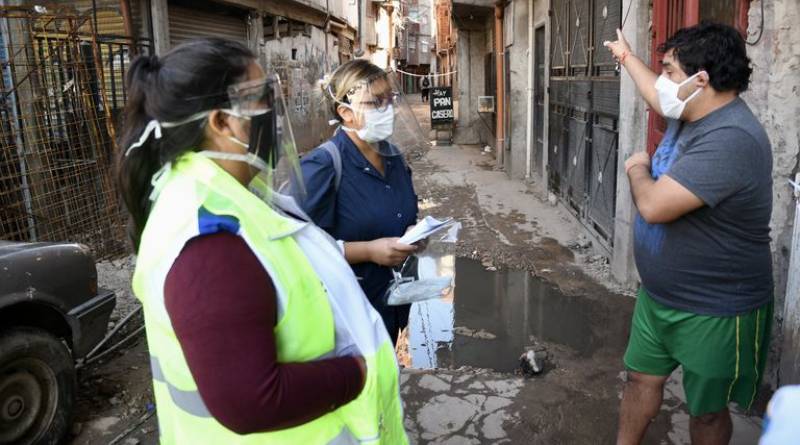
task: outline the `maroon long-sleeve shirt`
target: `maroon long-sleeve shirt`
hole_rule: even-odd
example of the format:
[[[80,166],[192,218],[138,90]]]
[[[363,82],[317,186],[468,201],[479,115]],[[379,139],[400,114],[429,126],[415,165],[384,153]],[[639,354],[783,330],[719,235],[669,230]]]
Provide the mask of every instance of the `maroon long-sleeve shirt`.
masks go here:
[[[272,280],[248,246],[240,237],[227,232],[197,237],[187,243],[170,270],[165,283],[165,301],[169,317],[201,396],[209,411],[220,423],[239,435],[287,428],[308,422],[354,399],[361,390],[363,377],[357,360],[351,356],[303,363],[277,363],[274,327],[277,320],[277,299]]]

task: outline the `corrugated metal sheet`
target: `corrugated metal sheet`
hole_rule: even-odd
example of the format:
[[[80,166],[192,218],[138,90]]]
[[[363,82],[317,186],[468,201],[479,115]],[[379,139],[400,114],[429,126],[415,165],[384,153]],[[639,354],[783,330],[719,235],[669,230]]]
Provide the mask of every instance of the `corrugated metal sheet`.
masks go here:
[[[170,44],[174,46],[192,39],[202,37],[225,37],[245,43],[247,42],[247,34],[246,19],[244,15],[230,15],[177,6],[168,5]]]

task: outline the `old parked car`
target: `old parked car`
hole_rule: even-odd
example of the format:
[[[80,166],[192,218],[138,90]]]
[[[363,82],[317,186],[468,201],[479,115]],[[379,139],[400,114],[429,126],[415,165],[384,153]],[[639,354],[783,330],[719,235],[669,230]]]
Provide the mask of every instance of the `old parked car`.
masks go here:
[[[110,315],[116,303],[113,292],[98,289],[95,262],[88,248],[79,244],[55,243],[24,243],[0,241],[0,444],[52,444],[60,442],[71,426],[76,390],[75,361],[84,356],[104,338]]]

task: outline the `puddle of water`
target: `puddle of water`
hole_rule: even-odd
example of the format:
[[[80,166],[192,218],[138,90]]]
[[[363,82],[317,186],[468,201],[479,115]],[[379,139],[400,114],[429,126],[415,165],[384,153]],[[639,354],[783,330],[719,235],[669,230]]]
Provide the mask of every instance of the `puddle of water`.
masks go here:
[[[409,352],[412,367],[423,368],[472,366],[506,372],[514,370],[518,365],[518,358],[525,347],[540,341],[566,346],[582,358],[590,358],[600,349],[612,351],[620,357],[627,343],[633,300],[625,297],[611,296],[601,299],[564,295],[554,286],[524,271],[486,271],[478,261],[460,258],[455,261],[456,275],[454,292],[443,298],[412,304],[409,324]]]

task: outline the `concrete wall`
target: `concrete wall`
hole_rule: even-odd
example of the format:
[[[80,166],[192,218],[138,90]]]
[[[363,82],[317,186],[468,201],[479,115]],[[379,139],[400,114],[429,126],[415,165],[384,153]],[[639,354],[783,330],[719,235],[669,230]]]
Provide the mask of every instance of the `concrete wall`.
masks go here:
[[[800,36],[795,26],[800,22],[800,4],[795,0],[776,0],[764,2],[764,30],[760,40],[755,46],[748,46],[748,53],[752,60],[754,70],[751,80],[751,89],[742,95],[766,129],[769,135],[773,151],[774,204],[772,221],[773,255],[775,275],[775,322],[770,365],[775,364],[781,342],[780,335],[782,322],[788,322],[800,327],[800,313],[790,313],[785,321],[783,312],[793,221],[795,209],[792,191],[787,182],[797,172],[800,159]],[[758,36],[761,22],[761,0],[751,2],[749,17],[748,41],[755,41]],[[795,384],[800,378],[800,371],[795,370]],[[800,354],[800,350],[782,352],[786,354]],[[770,374],[773,383],[777,382],[776,375]],[[800,344],[794,344],[794,349],[800,348]]]
[[[506,171],[512,179],[524,179],[527,172],[527,129],[529,117],[528,112],[528,84],[530,71],[528,65],[528,0],[515,0],[506,8],[506,12],[513,12],[513,16],[504,18],[504,27],[513,26],[513,42],[504,42],[512,44],[505,49],[509,54],[510,65],[504,68],[510,72],[510,83],[509,94],[506,101],[509,111],[506,115],[510,120],[506,137],[508,150],[505,157]]]
[[[313,148],[332,134],[332,128],[328,123],[331,117],[327,106],[322,106],[324,98],[318,86],[318,82],[324,75],[337,67],[339,63],[338,47],[334,45],[336,36],[326,36],[323,30],[312,26],[311,37],[303,36],[284,37],[266,41],[263,47],[263,56],[268,72],[273,71],[278,73],[285,84],[286,100],[291,117],[298,149],[302,152]],[[295,50],[295,58],[291,59],[293,50]]]
[[[487,30],[457,30],[457,55],[458,89],[457,93],[458,107],[458,120],[453,142],[460,144],[489,144],[494,140],[490,129],[494,118],[492,114],[478,115],[478,96],[484,95],[486,75],[484,67],[488,36]]]
[[[614,247],[611,260],[611,273],[616,280],[630,288],[635,288],[639,278],[636,269],[633,256],[633,223],[636,210],[630,192],[629,182],[624,167],[625,160],[636,151],[642,150],[646,145],[647,119],[647,107],[631,78],[623,68],[620,79],[620,106],[616,202],[614,236]],[[651,38],[648,25],[650,21],[651,11],[649,0],[623,0],[622,7],[626,12],[630,6],[629,18],[625,26],[625,34],[633,53],[643,60],[649,61]]]

